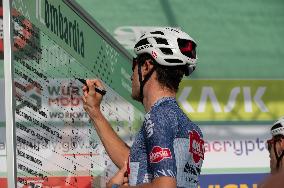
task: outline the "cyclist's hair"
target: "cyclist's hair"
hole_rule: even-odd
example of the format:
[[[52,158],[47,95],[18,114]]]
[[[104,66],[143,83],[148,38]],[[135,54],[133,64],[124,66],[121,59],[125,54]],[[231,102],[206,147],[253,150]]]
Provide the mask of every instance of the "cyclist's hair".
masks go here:
[[[150,54],[142,54],[138,56],[138,62],[141,66],[147,60],[151,60],[154,65],[155,65],[155,69],[157,74],[157,79],[161,86],[166,87],[171,90],[175,92],[177,92],[179,87],[179,85],[183,77],[183,76],[187,70],[188,66],[187,65],[173,66],[165,66],[158,64]]]
[[[276,135],[272,137],[277,140],[284,139],[284,135],[278,134],[280,135]]]

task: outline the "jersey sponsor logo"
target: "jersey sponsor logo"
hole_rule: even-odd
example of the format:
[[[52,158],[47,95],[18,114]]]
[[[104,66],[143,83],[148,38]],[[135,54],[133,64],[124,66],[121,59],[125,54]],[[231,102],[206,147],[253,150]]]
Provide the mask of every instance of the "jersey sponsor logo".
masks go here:
[[[189,151],[189,152],[193,154],[193,158],[195,163],[197,163],[201,160],[199,159],[204,159],[204,141],[200,136],[197,131],[194,130],[189,133],[190,140]]]
[[[162,148],[159,146],[154,146],[150,154],[150,162],[153,163],[158,163],[164,159],[168,158],[171,159],[172,157],[171,152],[169,148]]]

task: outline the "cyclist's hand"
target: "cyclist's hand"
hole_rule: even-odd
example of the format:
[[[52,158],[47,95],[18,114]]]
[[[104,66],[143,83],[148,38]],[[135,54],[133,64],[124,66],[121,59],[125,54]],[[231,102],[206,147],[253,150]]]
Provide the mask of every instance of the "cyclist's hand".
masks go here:
[[[112,177],[108,183],[107,182],[106,188],[112,188],[110,187],[114,184],[123,185],[128,185],[128,177],[125,177],[125,174],[127,174],[127,162],[125,162],[124,166],[116,173],[114,177]]]
[[[99,111],[100,111],[100,105],[103,98],[103,96],[99,93],[95,91],[95,87],[105,90],[103,85],[101,81],[97,79],[91,80],[87,79],[86,82],[87,85],[84,85],[83,88],[83,96],[82,98],[83,102],[83,106],[87,113],[90,115]]]

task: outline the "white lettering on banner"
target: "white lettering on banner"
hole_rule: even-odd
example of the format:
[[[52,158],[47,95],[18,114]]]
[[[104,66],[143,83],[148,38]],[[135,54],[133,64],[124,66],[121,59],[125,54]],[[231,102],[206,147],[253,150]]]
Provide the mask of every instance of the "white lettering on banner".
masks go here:
[[[188,101],[186,100],[190,93],[192,88],[190,87],[187,87],[183,88],[183,89],[178,99],[178,100],[186,111],[190,113],[190,112],[194,112],[194,110]]]
[[[45,25],[45,23],[44,19],[42,15],[41,4],[41,0],[36,0],[36,17],[41,23]]]
[[[227,104],[225,105],[223,111],[222,109],[214,91],[213,87],[209,87],[207,86],[202,88],[200,100],[197,108],[197,112],[200,113],[206,112],[205,111],[207,100],[208,98],[215,112],[219,113],[223,112],[228,113],[232,111],[234,109],[238,95],[241,93],[241,87],[236,87],[231,90],[229,98]],[[253,98],[252,99],[251,92],[251,88],[249,87],[243,87],[244,106],[245,112],[251,113],[253,110],[252,106],[254,102],[261,111],[262,112],[269,112],[269,111],[262,99],[261,99],[265,92],[266,88],[267,87],[258,87],[255,94]],[[187,113],[195,112],[194,108],[190,104],[187,99],[192,91],[192,87],[184,87],[181,92],[180,96],[178,97],[178,101],[185,110]]]
[[[200,112],[204,112],[205,110],[207,98],[210,98],[211,100],[212,105],[216,113],[217,112],[222,112],[220,105],[217,99],[213,89],[212,87],[203,87],[202,89],[201,98],[199,103],[198,110],[196,111]]]
[[[229,100],[227,104],[224,108],[224,112],[231,112],[235,105],[236,99],[238,95],[240,92],[240,87],[236,87],[232,89],[230,95]]]
[[[266,88],[267,87],[259,87],[256,92],[255,97],[254,95],[254,100],[257,105],[261,110],[263,112],[269,112],[269,111],[262,100],[261,99],[261,98],[265,92]]]
[[[251,95],[250,88],[248,87],[244,87],[243,89],[244,101],[245,111],[248,112],[252,112],[252,106]]]

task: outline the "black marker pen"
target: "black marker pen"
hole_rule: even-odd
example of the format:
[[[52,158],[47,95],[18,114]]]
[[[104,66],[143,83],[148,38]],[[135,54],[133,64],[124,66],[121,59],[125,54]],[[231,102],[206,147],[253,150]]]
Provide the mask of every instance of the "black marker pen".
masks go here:
[[[106,94],[106,90],[105,90],[95,87],[95,91],[99,93],[103,96]],[[75,78],[78,80],[82,83],[86,85],[87,87],[86,80],[85,79],[79,78]]]

